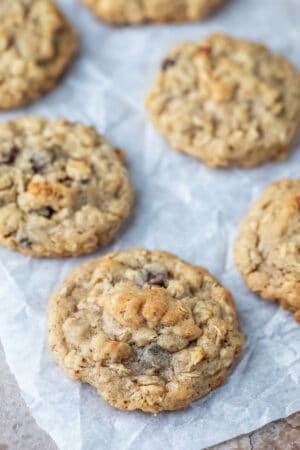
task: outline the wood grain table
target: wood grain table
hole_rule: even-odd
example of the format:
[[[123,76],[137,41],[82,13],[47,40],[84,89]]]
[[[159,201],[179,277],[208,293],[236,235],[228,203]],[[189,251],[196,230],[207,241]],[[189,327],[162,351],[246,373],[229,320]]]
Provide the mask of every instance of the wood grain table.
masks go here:
[[[10,372],[6,364],[2,346],[0,345],[0,450],[57,450],[57,447],[51,438],[43,431],[38,427],[20,395],[18,387],[14,378]],[[300,450],[300,412],[286,420],[278,421],[268,425],[262,429],[246,436],[240,437],[231,441],[211,448],[210,450]],[[197,449],[186,449],[189,450],[199,450]],[[104,449],[94,449],[97,450],[106,450]]]

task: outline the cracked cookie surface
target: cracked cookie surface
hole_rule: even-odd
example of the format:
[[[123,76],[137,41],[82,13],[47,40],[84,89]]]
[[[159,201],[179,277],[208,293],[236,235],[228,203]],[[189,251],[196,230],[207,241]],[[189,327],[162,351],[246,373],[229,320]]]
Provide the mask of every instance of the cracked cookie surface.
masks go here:
[[[134,25],[138,24],[172,22],[182,22],[195,21],[205,17],[223,4],[225,0],[82,0],[93,12],[103,20],[110,23],[118,25],[130,24]]]
[[[244,338],[239,328],[234,302],[230,293],[212,276],[203,268],[191,265],[166,252],[134,249],[108,255],[79,267],[71,274],[50,301],[48,317],[50,347],[55,359],[73,379],[89,383],[95,387],[103,398],[113,406],[122,410],[140,410],[155,413],[165,410],[175,410],[186,406],[191,402],[200,398],[223,383],[235,361],[241,354]]]
[[[9,109],[28,104],[54,88],[63,73],[76,52],[77,46],[77,38],[72,27],[52,0],[1,0],[0,5],[0,109]]]
[[[300,323],[300,238],[300,180],[285,179],[274,183],[267,188],[258,201],[253,204],[248,214],[241,225],[240,233],[235,244],[235,261],[248,287],[265,299],[276,301],[283,307],[288,309],[295,314],[295,319]]]
[[[122,152],[113,148],[94,128],[64,120],[49,121],[36,117],[25,117],[0,124],[0,243],[10,249],[18,251],[26,255],[55,257],[66,256],[74,256],[91,252],[110,241],[114,236],[122,223],[129,214],[133,196],[128,174],[124,164]]]
[[[198,43],[189,42],[178,44],[162,62],[160,73],[146,100],[146,105],[153,123],[169,141],[174,148],[189,154],[214,167],[221,166],[253,167],[272,159],[283,160],[289,151],[299,128],[300,118],[300,75],[290,62],[283,57],[273,53],[261,44],[234,38],[220,34],[214,34]]]

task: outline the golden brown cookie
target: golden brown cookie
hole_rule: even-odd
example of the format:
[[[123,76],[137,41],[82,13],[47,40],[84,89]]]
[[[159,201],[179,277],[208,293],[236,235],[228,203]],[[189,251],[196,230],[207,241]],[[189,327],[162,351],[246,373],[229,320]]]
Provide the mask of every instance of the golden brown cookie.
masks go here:
[[[252,167],[273,159],[281,160],[287,156],[299,127],[300,119],[300,75],[290,62],[283,57],[275,54],[259,43],[243,40],[220,34],[214,34],[197,43],[189,42],[178,44],[162,62],[159,75],[146,100],[146,106],[154,124],[170,142],[172,146],[201,160],[210,166],[224,166]]]
[[[122,410],[140,410],[155,413],[165,410],[174,410],[184,407],[224,383],[235,361],[241,353],[244,339],[239,327],[234,302],[230,293],[211,275],[203,268],[193,266],[166,252],[135,249],[111,254],[81,266],[72,273],[51,300],[49,307],[49,343],[55,359],[73,379],[85,382],[95,386],[101,396],[113,406]]]
[[[300,180],[285,179],[271,184],[265,191],[257,202],[251,208],[241,227],[240,234],[235,243],[235,257],[236,263],[248,287],[265,299],[276,301],[283,307],[288,309],[295,314],[295,318],[300,324],[300,202]]]
[[[131,24],[133,25],[151,23],[178,22],[188,22],[202,19],[221,6],[225,0],[82,0],[98,17],[107,22],[117,25]]]
[[[38,117],[25,117],[0,124],[0,243],[10,249],[18,251],[26,255],[55,257],[80,255],[91,252],[110,241],[130,212],[133,196],[128,174],[123,161],[123,154],[114,148],[93,128],[77,123],[71,123],[65,120],[48,121]]]
[[[24,105],[33,101],[54,88],[62,74],[75,54],[77,47],[77,38],[72,27],[52,0],[0,0],[0,110],[15,108]]]

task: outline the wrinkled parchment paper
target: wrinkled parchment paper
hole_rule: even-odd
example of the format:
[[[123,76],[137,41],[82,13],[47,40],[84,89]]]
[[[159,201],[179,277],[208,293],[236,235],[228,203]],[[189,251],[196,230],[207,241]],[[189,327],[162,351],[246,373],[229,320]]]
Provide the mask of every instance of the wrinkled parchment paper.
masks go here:
[[[248,337],[244,357],[226,385],[184,411],[164,414],[154,417],[138,413],[125,413],[114,410],[100,399],[93,388],[70,381],[53,362],[47,348],[46,329],[46,309],[49,295],[71,269],[87,258],[60,261],[31,259],[0,249],[0,333],[9,365],[19,384],[23,395],[34,417],[63,450],[166,450],[198,450],[253,430],[275,419],[284,417],[300,409],[300,328],[289,313],[259,299],[247,291],[233,263],[232,245],[238,224],[249,204],[269,182],[282,177],[299,177],[300,153],[299,142],[287,163],[270,163],[255,170],[211,170],[195,160],[171,150],[168,145],[151,127],[143,109],[143,98],[153,79],[160,60],[171,44],[179,40],[198,39],[210,32],[220,30],[240,36],[262,40],[276,50],[285,53],[300,67],[300,0],[232,0],[225,9],[203,24],[115,29],[103,25],[75,0],[60,0],[60,4],[77,28],[81,39],[81,55],[56,91],[19,114],[32,113],[52,118],[60,116],[93,124],[117,146],[126,149],[137,196],[134,214],[114,245],[104,251],[136,246],[169,250],[191,262],[206,266],[234,293],[243,329]],[[1,119],[12,117],[17,113],[1,114]]]

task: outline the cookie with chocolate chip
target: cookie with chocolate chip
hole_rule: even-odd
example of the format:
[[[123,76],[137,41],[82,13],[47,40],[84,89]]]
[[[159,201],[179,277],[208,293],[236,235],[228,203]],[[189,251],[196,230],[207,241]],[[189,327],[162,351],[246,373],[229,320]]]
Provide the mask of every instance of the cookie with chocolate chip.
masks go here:
[[[264,299],[276,301],[283,307],[294,313],[296,319],[300,324],[300,267],[299,263],[300,245],[300,179],[285,179],[271,184],[263,193],[258,201],[253,204],[241,226],[240,233],[235,244],[235,261],[248,287]]]
[[[285,57],[277,55],[261,44],[220,34],[214,34],[199,42],[186,42],[177,45],[162,62],[159,75],[146,100],[146,105],[154,125],[169,141],[172,147],[195,157],[212,167],[230,167],[234,166],[246,168],[256,166],[270,160],[283,160],[290,150],[299,128],[300,118],[300,74],[296,69]]]
[[[73,28],[56,5],[52,0],[1,0],[0,5],[0,109],[9,109],[18,107],[31,102],[53,89],[73,57],[77,48],[77,39]]]
[[[241,354],[244,338],[239,328],[234,302],[230,293],[211,275],[203,268],[191,265],[166,252],[134,249],[116,253],[112,253],[83,265],[70,274],[49,304],[49,345],[56,361],[72,379],[92,384],[108,403],[121,410],[139,410],[152,413],[183,408],[223,384],[235,362]]]
[[[122,25],[129,24],[133,25],[155,23],[178,22],[187,22],[196,21],[204,18],[222,5],[225,0],[108,0],[82,0],[98,17],[107,22],[117,25]]]
[[[133,195],[128,173],[125,167],[123,153],[113,148],[94,128],[78,123],[71,123],[65,120],[48,121],[37,117],[25,117],[0,124],[0,244],[26,255],[41,257],[52,257],[73,256],[88,253],[109,242],[115,235],[120,226],[129,214],[132,203]]]

